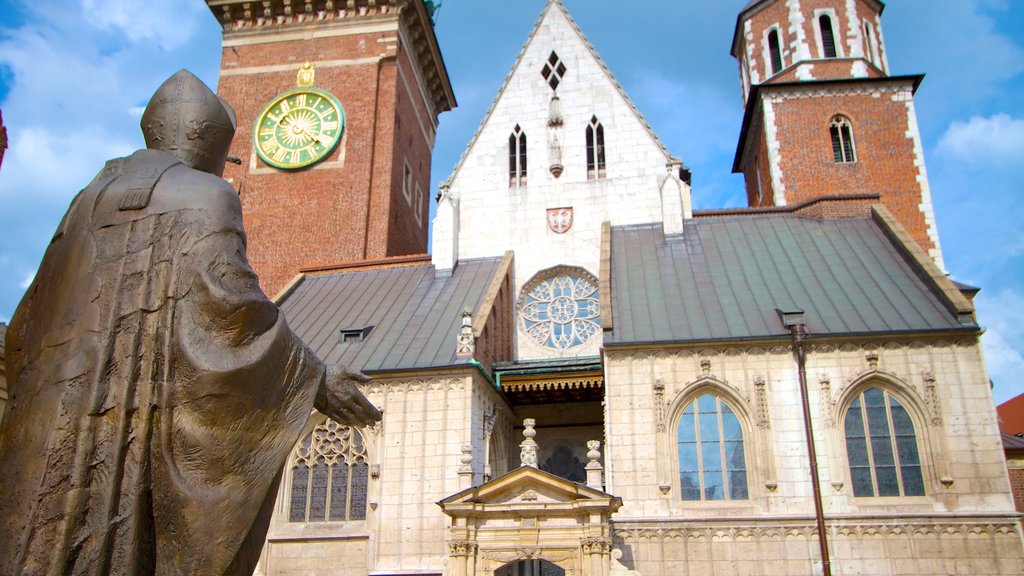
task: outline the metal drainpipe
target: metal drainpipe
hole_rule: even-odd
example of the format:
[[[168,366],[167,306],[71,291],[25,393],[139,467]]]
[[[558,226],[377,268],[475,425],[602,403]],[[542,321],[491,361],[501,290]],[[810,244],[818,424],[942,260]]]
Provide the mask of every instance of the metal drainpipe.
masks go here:
[[[823,576],[831,576],[831,570],[817,462],[816,453],[813,437],[813,431],[806,378],[806,351],[807,331],[802,312],[785,312],[778,310],[785,326],[790,329],[795,354],[797,359],[799,383],[802,403],[807,446],[809,454],[813,496],[815,505],[816,521],[822,562]]]

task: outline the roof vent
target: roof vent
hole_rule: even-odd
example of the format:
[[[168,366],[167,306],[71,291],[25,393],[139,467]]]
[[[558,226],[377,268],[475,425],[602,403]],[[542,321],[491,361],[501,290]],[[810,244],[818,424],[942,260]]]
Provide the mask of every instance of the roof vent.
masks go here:
[[[346,344],[360,342],[364,341],[375,326],[368,326],[363,328],[343,329],[340,332],[339,343]]]

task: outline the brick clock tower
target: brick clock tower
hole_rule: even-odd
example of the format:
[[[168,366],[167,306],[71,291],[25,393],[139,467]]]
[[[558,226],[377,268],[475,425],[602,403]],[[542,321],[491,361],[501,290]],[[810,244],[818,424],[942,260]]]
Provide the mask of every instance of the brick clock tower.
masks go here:
[[[275,295],[301,270],[348,262],[427,252],[430,166],[439,114],[456,105],[425,1],[417,0],[205,0],[223,27],[223,49],[218,92],[237,111],[238,127],[231,154],[243,160],[240,166],[229,165],[224,176],[238,189],[241,198],[250,259],[265,292]]]
[[[739,15],[731,53],[739,62],[746,111],[733,171],[744,174],[750,207],[797,205],[816,200],[831,201],[835,216],[857,204],[880,200],[941,268],[943,264],[913,98],[923,76],[891,76],[880,22],[884,4],[877,0],[752,0]]]

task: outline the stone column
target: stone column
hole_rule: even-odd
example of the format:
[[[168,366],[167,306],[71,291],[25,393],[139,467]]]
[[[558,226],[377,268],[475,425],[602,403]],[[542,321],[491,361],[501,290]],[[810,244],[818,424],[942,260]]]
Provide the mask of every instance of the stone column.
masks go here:
[[[587,457],[589,461],[585,468],[586,470],[586,485],[591,488],[598,490],[603,490],[603,468],[600,461],[601,455],[599,450],[600,446],[600,441],[594,440],[587,441],[588,450]]]

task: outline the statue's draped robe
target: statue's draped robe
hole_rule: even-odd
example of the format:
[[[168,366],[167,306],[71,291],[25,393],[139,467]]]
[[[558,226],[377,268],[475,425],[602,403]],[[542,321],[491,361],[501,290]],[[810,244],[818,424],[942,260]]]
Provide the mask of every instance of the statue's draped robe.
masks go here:
[[[252,573],[255,547],[261,544],[280,469],[308,417],[324,366],[290,331],[274,305],[263,295],[247,262],[238,195],[220,178],[190,169],[165,153],[145,150],[111,162],[74,201],[46,253],[41,268],[11,322],[6,341],[10,400],[0,434],[0,574],[218,574]]]

